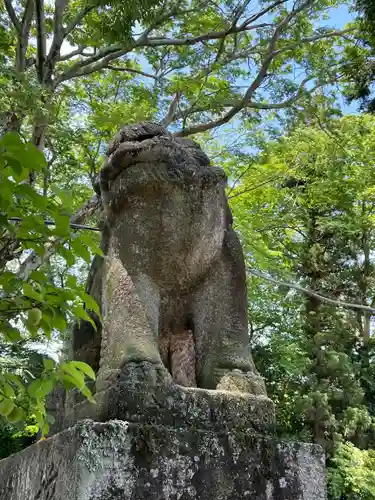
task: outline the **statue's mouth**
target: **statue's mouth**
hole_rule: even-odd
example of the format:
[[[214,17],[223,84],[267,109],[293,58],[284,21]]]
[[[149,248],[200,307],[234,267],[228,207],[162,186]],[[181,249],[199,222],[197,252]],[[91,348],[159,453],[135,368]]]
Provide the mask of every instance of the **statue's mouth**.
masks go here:
[[[100,177],[102,188],[107,186],[108,181],[112,181],[124,170],[138,163],[140,158],[145,152],[149,152],[154,145],[156,137],[163,137],[168,140],[171,136],[165,128],[156,123],[145,123],[136,125],[130,125],[122,128],[111,142],[108,148],[104,165],[100,173]]]
[[[109,158],[121,145],[126,151],[130,151],[132,147],[139,152],[139,144],[147,140],[162,136],[171,136],[166,129],[157,123],[143,123],[145,124],[131,125],[122,128],[109,145],[107,155]]]
[[[176,138],[158,123],[147,122],[142,124],[126,126],[120,130],[108,147],[106,158],[100,173],[100,191],[108,191],[110,185],[121,173],[130,168],[143,165],[151,172],[149,166],[159,163],[169,164],[172,168],[169,174],[174,180],[182,178],[185,174],[197,177],[197,168],[210,166],[210,161],[197,143],[187,138]],[[154,171],[149,178],[152,179],[156,176]],[[183,168],[184,173],[180,169]]]

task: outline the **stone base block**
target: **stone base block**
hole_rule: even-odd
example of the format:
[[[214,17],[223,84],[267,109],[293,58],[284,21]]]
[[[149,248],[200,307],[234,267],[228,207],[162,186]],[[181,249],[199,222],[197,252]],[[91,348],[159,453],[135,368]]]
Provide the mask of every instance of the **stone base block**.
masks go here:
[[[0,462],[0,500],[220,500],[325,500],[324,458],[320,447],[308,444],[279,442],[271,437],[262,436],[251,431],[218,432],[190,429],[177,429],[154,425],[132,424],[119,420],[102,423],[86,420],[33,446]]]
[[[170,388],[169,392],[153,395],[142,386],[132,391],[133,397],[129,397],[128,391],[115,386],[102,393],[94,395],[97,403],[94,405],[87,401],[68,406],[65,410],[65,419],[56,432],[73,425],[77,422],[86,419],[104,422],[117,419],[142,424],[158,425],[176,428],[193,428],[218,432],[247,428],[251,427],[253,431],[261,433],[272,432],[275,420],[274,404],[269,398],[245,393],[216,390],[196,389],[183,388],[176,385]]]
[[[48,412],[55,416],[56,423],[51,429],[52,435],[74,425],[78,422],[87,419],[102,422],[113,420],[127,421],[144,425],[153,425],[189,429],[193,428],[204,431],[227,432],[251,428],[253,432],[264,434],[271,433],[275,422],[275,411],[273,402],[265,395],[256,395],[240,391],[230,385],[235,382],[232,378],[218,390],[182,387],[174,383],[171,378],[165,378],[165,368],[154,367],[149,363],[129,363],[123,369],[116,382],[105,389],[95,393],[96,405],[92,404],[75,391],[71,391],[65,402],[66,391],[62,388],[49,398]],[[257,377],[264,384],[263,379]]]

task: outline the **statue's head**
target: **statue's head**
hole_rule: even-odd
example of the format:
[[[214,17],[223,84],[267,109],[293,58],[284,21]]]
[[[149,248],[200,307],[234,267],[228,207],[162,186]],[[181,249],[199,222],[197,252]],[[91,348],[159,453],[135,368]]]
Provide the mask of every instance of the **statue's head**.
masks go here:
[[[190,273],[199,276],[221,250],[227,215],[225,192],[226,175],[222,169],[211,166],[208,158],[197,143],[189,139],[176,138],[159,124],[146,123],[124,127],[109,145],[105,163],[100,174],[100,190],[112,237],[117,240],[123,262],[129,269],[139,265],[151,275],[156,282],[172,283],[177,272],[186,283],[191,281]],[[174,256],[174,268],[170,262],[170,255]]]
[[[100,173],[100,189],[105,208],[118,212],[118,205],[128,197],[134,194],[146,193],[156,189],[166,190],[171,186],[201,184],[225,184],[226,176],[222,169],[211,167],[209,159],[196,142],[186,138],[178,138],[169,133],[165,128],[156,123],[143,123],[143,124],[124,126],[114,138],[109,145],[103,167]]]

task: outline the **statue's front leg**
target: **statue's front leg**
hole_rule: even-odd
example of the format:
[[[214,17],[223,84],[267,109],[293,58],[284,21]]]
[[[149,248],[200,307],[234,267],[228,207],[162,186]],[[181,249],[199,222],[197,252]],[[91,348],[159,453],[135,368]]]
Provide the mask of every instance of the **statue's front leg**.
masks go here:
[[[247,317],[247,306],[246,279],[244,261],[241,247],[237,237],[233,230],[228,230],[224,244],[221,258],[215,263],[194,297],[194,327],[196,350],[198,387],[213,389],[234,390],[256,394],[266,394],[263,380],[256,371],[250,352]]]
[[[131,276],[128,272],[119,258],[109,255],[106,259],[103,283],[102,303],[103,309],[103,323],[100,365],[96,385],[96,393],[105,390],[119,379],[123,371],[127,371],[130,365],[139,371],[145,370],[145,366],[163,366],[158,347],[158,319],[160,300],[158,288],[146,276]]]

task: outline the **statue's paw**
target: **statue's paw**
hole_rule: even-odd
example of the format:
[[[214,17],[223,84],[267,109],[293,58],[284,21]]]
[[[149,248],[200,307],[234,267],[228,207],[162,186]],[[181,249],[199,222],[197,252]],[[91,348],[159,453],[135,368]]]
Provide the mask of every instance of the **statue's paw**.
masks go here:
[[[263,377],[252,372],[244,372],[238,369],[235,369],[230,372],[226,374],[222,377],[217,385],[216,390],[224,390],[234,392],[239,392],[252,394],[258,396],[267,396],[266,388]]]

